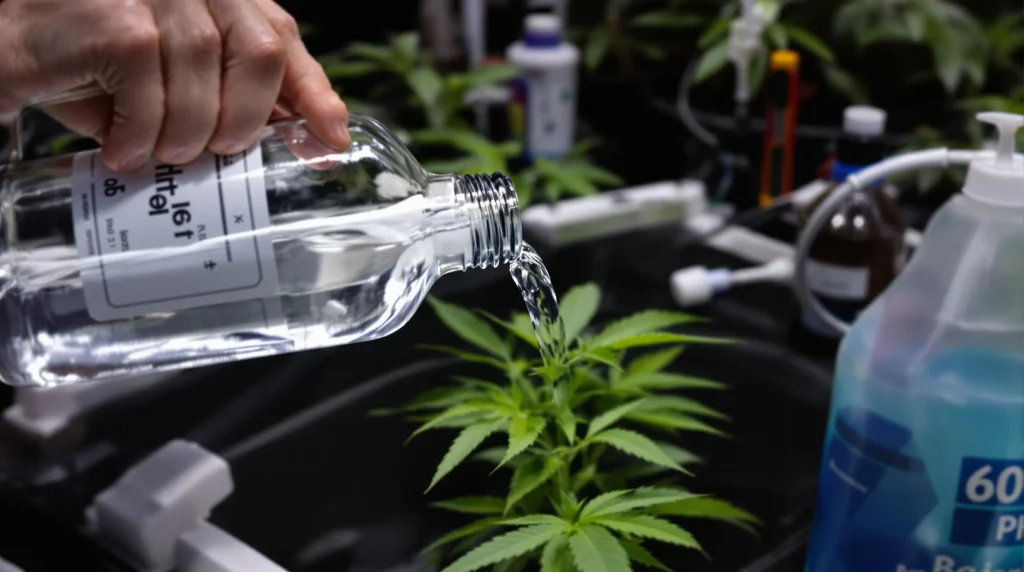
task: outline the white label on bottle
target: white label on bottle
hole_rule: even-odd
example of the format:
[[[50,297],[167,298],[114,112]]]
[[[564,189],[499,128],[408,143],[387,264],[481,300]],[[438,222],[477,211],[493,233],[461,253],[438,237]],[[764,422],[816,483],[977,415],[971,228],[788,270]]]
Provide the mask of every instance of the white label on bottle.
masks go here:
[[[847,267],[811,260],[807,260],[807,276],[808,289],[817,294],[839,300],[858,301],[866,299],[868,295],[869,281],[869,272],[867,268]]]
[[[261,231],[270,225],[263,170],[261,149],[258,143],[244,153],[224,157],[206,153],[188,166],[167,166],[153,159],[136,172],[124,174],[107,169],[96,151],[78,154],[74,160],[72,180],[73,224],[87,309],[94,320],[105,321],[274,296],[279,288],[271,233]]]
[[[536,156],[560,157],[572,149],[574,138],[574,124],[576,100],[576,73],[574,68],[547,70],[529,70],[524,73],[527,85],[528,127],[528,140],[527,145],[531,153]]]

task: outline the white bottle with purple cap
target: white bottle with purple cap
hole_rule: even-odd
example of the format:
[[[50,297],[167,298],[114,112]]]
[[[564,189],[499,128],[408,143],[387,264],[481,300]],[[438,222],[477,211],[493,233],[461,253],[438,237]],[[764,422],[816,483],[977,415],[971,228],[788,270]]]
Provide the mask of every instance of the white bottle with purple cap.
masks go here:
[[[562,19],[552,14],[532,14],[526,17],[523,38],[509,47],[507,53],[507,59],[521,70],[522,74],[515,97],[524,108],[522,130],[525,154],[531,158],[557,159],[567,154],[573,147],[575,134],[578,68],[580,57],[579,49],[563,39]]]

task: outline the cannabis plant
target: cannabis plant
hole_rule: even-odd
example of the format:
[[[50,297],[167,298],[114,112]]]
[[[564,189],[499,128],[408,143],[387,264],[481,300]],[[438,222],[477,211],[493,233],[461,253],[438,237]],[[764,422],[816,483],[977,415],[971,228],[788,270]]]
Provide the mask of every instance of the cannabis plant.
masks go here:
[[[447,128],[423,130],[412,133],[412,142],[421,145],[441,145],[455,150],[460,155],[454,159],[423,162],[426,169],[438,173],[453,173],[461,175],[484,172],[498,172],[509,173],[515,185],[521,206],[528,205],[539,198],[555,203],[564,195],[582,196],[597,194],[601,187],[621,187],[624,183],[618,176],[593,164],[586,155],[593,143],[588,141],[578,144],[563,159],[553,160],[537,158],[527,167],[513,171],[509,162],[521,155],[523,145],[514,141],[495,143],[471,130]]]
[[[952,0],[848,0],[836,13],[835,28],[838,38],[852,38],[861,49],[882,42],[894,42],[926,46],[933,54],[933,76],[938,78],[948,93],[953,94],[965,83],[977,88],[984,85],[988,66],[989,46],[984,26],[965,8]]]
[[[635,57],[658,61],[666,57],[665,46],[651,39],[651,33],[659,30],[676,32],[701,26],[705,20],[702,16],[674,9],[679,2],[672,2],[670,7],[656,10],[636,10],[634,5],[641,3],[635,0],[606,0],[601,21],[590,27],[570,29],[570,36],[583,46],[584,63],[591,72],[598,69],[610,55],[615,56],[621,70],[631,73]]]
[[[671,328],[696,321],[690,315],[648,310],[598,329],[589,326],[599,306],[600,290],[593,284],[575,287],[562,297],[561,310],[570,351],[564,362],[545,363],[540,357],[529,317],[515,312],[508,321],[435,299],[429,301],[442,322],[474,349],[443,347],[437,349],[492,369],[495,377],[485,379],[458,377],[452,386],[431,390],[401,409],[421,423],[412,436],[434,430],[454,430],[458,432],[430,482],[427,492],[468,459],[484,462],[509,476],[505,497],[463,497],[435,503],[439,508],[475,516],[476,520],[436,541],[426,551],[446,549],[449,562],[444,572],[470,572],[489,567],[499,570],[521,570],[533,562],[544,572],[618,572],[631,570],[631,562],[667,571],[672,570],[647,549],[647,543],[658,542],[700,550],[699,540],[672,519],[700,518],[721,520],[749,529],[758,521],[746,512],[722,500],[687,490],[680,484],[699,458],[667,440],[685,431],[724,435],[716,425],[728,418],[681,393],[724,389],[720,383],[667,371],[686,344],[723,343],[727,340],[676,333]],[[492,440],[503,445],[476,451]]]
[[[498,84],[512,79],[519,74],[514,67],[506,65],[492,65],[477,67],[463,73],[443,74],[438,71],[428,53],[419,47],[419,35],[415,31],[392,36],[386,45],[353,43],[340,53],[332,54],[321,59],[328,77],[335,81],[374,74],[384,79],[373,95],[395,92],[408,97],[411,104],[422,111],[427,126],[435,129],[466,126],[461,114],[466,108],[467,95],[475,89]]]
[[[864,89],[857,80],[839,65],[835,54],[826,41],[790,20],[794,9],[787,9],[792,0],[757,0],[771,20],[765,31],[765,46],[755,57],[750,67],[752,93],[758,93],[763,83],[768,67],[768,49],[800,49],[816,58],[820,64],[826,80],[836,93],[856,103],[866,103],[867,97]],[[729,36],[730,26],[739,13],[739,0],[733,0],[725,4],[697,42],[701,55],[694,77],[694,85],[698,85],[725,70],[729,65]]]

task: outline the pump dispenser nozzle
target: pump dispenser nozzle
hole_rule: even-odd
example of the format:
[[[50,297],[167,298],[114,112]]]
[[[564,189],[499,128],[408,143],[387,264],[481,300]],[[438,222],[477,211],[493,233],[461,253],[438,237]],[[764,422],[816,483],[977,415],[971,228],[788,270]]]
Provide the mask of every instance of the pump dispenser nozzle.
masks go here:
[[[996,112],[985,112],[977,115],[978,120],[992,125],[999,131],[997,152],[994,157],[984,156],[973,161],[970,166],[963,193],[975,199],[999,205],[1024,207],[1024,157],[1015,153],[1016,132],[1024,126],[1024,116],[1015,114]]]

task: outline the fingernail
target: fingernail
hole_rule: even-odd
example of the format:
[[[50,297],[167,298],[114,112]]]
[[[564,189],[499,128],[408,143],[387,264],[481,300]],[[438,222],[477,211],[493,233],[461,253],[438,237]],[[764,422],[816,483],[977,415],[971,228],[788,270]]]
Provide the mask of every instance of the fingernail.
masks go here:
[[[347,122],[338,120],[333,123],[331,129],[331,133],[334,145],[340,147],[347,146],[350,140]]]
[[[168,161],[173,164],[185,163],[190,156],[190,150],[186,148],[175,148],[168,151],[166,154]]]
[[[133,171],[143,166],[149,160],[149,153],[138,152],[120,160],[118,163],[118,170],[123,171]]]
[[[230,141],[226,142],[223,142],[210,145],[215,154],[226,155],[236,154],[246,150],[247,146],[244,142],[236,141]]]

